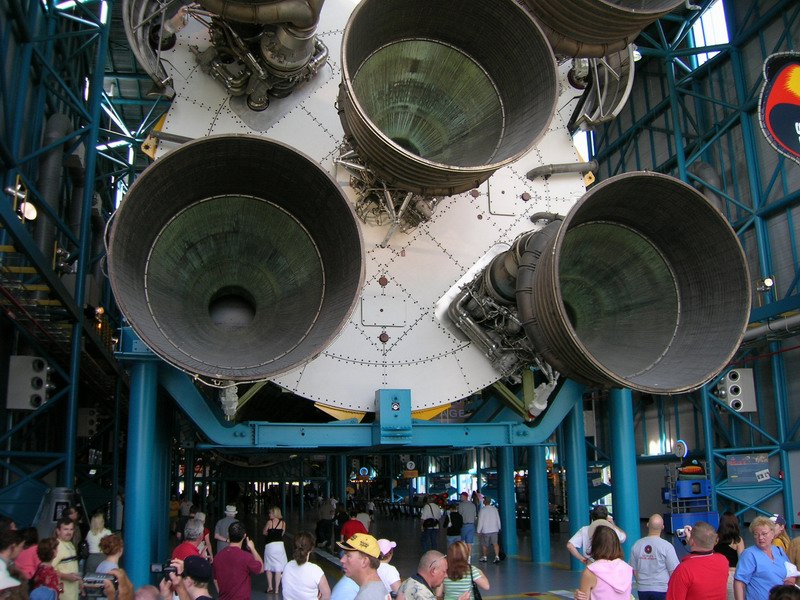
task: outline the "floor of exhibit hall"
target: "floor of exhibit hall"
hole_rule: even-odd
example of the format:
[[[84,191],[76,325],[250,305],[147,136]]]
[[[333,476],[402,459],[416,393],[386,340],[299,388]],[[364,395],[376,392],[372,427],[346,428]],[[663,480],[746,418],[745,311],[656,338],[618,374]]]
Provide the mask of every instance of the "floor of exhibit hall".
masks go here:
[[[569,555],[565,546],[570,534],[564,532],[551,534],[551,562],[546,564],[535,564],[531,562],[530,531],[518,531],[518,551],[516,555],[510,555],[502,562],[494,564],[491,549],[488,563],[479,563],[480,549],[477,541],[473,547],[473,563],[485,572],[490,582],[490,590],[482,595],[485,600],[539,597],[543,600],[560,600],[573,597],[573,592],[580,582],[581,571],[570,570]],[[422,553],[420,541],[419,520],[406,517],[392,518],[376,515],[376,520],[370,532],[378,538],[387,538],[397,543],[392,563],[399,571],[403,579],[413,574]],[[342,575],[337,557],[319,547],[311,560],[322,567],[332,588]],[[291,535],[304,529],[314,534],[315,520],[307,510],[304,520],[290,514],[287,518],[287,554],[291,561]],[[248,531],[258,545],[259,552],[263,554],[263,537],[261,533],[266,518],[249,515],[246,521]],[[265,575],[254,576],[251,600],[264,600],[277,599],[277,595],[265,593],[266,585]],[[441,532],[439,550],[444,552],[446,540]],[[208,527],[213,530],[213,523],[208,523]]]

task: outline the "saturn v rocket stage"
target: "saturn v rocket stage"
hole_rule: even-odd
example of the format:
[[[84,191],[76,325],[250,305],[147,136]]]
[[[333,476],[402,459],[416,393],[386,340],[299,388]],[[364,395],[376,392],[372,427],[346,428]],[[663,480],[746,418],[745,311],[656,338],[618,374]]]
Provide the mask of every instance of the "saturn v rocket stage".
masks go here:
[[[175,96],[163,132],[194,140],[182,145],[162,141],[155,161],[134,184],[113,220],[108,251],[110,277],[118,302],[132,327],[153,351],[174,366],[212,382],[269,380],[321,404],[353,411],[373,411],[376,389],[411,389],[413,411],[442,406],[534,365],[550,380],[563,376],[601,387],[616,386],[664,394],[692,391],[724,368],[741,341],[750,308],[749,278],[741,246],[724,217],[690,186],[663,174],[631,173],[606,180],[587,191],[578,173],[531,181],[524,174],[535,166],[579,161],[560,110],[580,94],[567,84],[568,58],[579,48],[612,48],[605,39],[572,42],[554,54],[559,29],[528,0],[528,11],[513,0],[332,0],[202,1],[202,7],[129,0],[124,7],[131,44],[160,90]],[[628,37],[643,27],[641,11],[618,4],[572,0],[579,12],[589,7],[618,23]],[[661,14],[682,2],[657,2]]]

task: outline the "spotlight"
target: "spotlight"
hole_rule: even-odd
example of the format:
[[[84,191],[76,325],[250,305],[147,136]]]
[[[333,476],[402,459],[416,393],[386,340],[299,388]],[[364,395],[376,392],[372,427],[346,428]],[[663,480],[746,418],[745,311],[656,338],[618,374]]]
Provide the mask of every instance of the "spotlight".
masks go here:
[[[763,278],[756,281],[755,289],[759,292],[765,293],[770,291],[774,286],[775,282],[773,277],[768,276]]]
[[[31,221],[36,219],[38,214],[37,210],[33,204],[25,201],[20,203],[17,208],[17,213],[22,221]]]
[[[30,221],[36,219],[37,215],[37,210],[33,204],[27,201],[27,190],[20,180],[18,175],[16,185],[13,187],[9,186],[4,189],[5,193],[13,198],[15,212],[22,221]]]

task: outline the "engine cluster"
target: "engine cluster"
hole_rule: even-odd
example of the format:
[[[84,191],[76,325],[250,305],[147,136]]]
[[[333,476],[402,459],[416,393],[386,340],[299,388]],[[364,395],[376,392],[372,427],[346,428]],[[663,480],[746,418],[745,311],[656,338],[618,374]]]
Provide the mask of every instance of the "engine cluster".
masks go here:
[[[329,50],[315,35],[284,25],[263,25],[233,22],[216,16],[208,17],[206,12],[197,16],[203,20],[208,28],[211,45],[202,50],[197,46],[189,46],[202,71],[224,86],[231,96],[246,96],[247,105],[251,110],[260,111],[268,108],[270,97],[280,98],[288,96],[296,86],[311,79],[328,60]]]

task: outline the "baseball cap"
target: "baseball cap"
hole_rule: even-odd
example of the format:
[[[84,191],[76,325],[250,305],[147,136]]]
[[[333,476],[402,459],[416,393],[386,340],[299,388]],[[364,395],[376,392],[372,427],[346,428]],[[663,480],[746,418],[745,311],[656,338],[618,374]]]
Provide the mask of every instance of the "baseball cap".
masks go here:
[[[773,514],[770,518],[771,521],[776,524],[785,526],[786,524],[785,518],[782,515],[778,514]]]
[[[183,575],[202,582],[210,582],[212,578],[212,568],[210,563],[205,559],[199,556],[192,555],[187,557],[184,561]]]
[[[379,539],[377,542],[380,549],[381,554],[385,556],[390,552],[397,546],[396,542],[386,539]]]
[[[337,542],[337,545],[343,549],[351,551],[355,550],[376,558],[380,558],[381,554],[381,549],[376,539],[372,536],[368,534],[356,533],[345,542]]]
[[[467,497],[469,496],[468,492],[464,491],[462,493],[461,491],[461,496],[467,496]]]
[[[225,513],[226,515],[235,516],[238,512],[235,505],[227,505],[225,508]]]

